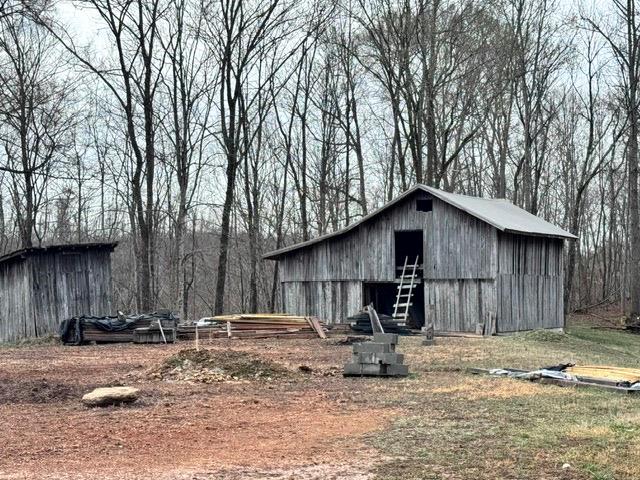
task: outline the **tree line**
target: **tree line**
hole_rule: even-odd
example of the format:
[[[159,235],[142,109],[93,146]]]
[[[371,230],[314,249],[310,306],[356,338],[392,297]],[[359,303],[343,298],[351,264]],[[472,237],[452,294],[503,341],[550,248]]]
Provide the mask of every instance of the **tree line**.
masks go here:
[[[278,310],[277,267],[260,259],[266,251],[330,232],[362,217],[417,182],[468,195],[504,198],[580,236],[565,249],[565,304],[568,312],[602,304],[620,305],[632,317],[640,313],[640,218],[638,208],[638,152],[640,56],[639,20],[634,0],[613,0],[608,7],[593,7],[589,1],[570,10],[558,0],[215,0],[0,0],[0,251],[50,243],[119,240],[114,258],[114,284],[119,308],[134,310],[172,308],[188,319],[225,311]]]

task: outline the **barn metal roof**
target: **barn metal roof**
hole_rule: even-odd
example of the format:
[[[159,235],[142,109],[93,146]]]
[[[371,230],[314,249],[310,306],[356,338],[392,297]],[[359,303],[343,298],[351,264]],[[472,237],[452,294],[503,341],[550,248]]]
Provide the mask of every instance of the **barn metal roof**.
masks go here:
[[[577,239],[578,237],[524,210],[505,199],[491,199],[451,193],[421,184],[417,184],[381,207],[342,229],[313,239],[276,250],[265,254],[262,258],[269,259],[274,259],[284,254],[307,247],[334,237],[342,236],[362,224],[373,218],[410,195],[419,190],[423,191],[493,226],[501,231],[521,234],[570,239]]]
[[[89,242],[85,243],[61,244],[36,247],[30,247],[17,250],[4,255],[0,257],[0,264],[15,260],[23,259],[30,255],[47,253],[52,252],[73,252],[91,250],[101,250],[106,249],[113,251],[118,244],[118,242]]]

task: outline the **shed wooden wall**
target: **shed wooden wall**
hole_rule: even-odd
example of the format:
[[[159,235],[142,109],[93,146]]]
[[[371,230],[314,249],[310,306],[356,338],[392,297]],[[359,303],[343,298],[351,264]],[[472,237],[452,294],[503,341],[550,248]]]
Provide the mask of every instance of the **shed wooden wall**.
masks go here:
[[[25,261],[0,264],[0,342],[8,342],[36,336],[36,326],[33,314],[33,305],[30,300],[31,282],[31,270],[29,264]]]
[[[59,324],[64,319],[83,314],[105,315],[111,313],[111,300],[112,296],[110,252],[106,250],[90,250],[73,252],[55,251],[30,254],[27,258],[14,260],[0,266],[0,305],[4,306],[0,314],[0,342],[11,342],[27,337],[41,336],[57,332]]]

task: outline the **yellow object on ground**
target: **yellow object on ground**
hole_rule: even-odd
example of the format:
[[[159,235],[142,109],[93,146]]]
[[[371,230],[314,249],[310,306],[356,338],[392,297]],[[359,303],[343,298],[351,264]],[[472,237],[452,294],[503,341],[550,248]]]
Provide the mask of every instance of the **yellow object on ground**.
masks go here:
[[[640,381],[640,369],[634,368],[625,368],[608,366],[590,365],[578,366],[568,367],[565,371],[568,373],[578,377],[587,377],[597,379],[604,379],[616,381],[634,383]]]

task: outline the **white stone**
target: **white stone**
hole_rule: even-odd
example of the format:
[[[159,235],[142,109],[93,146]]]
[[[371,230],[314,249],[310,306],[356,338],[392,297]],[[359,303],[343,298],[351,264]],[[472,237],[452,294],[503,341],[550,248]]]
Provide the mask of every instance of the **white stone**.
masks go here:
[[[139,395],[139,390],[132,387],[106,387],[102,388],[98,388],[89,393],[85,394],[82,398],[83,403],[88,406],[104,406],[122,403],[130,403],[135,401]]]

